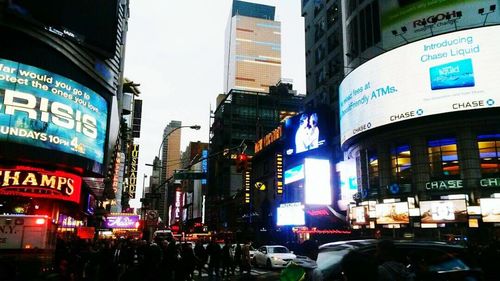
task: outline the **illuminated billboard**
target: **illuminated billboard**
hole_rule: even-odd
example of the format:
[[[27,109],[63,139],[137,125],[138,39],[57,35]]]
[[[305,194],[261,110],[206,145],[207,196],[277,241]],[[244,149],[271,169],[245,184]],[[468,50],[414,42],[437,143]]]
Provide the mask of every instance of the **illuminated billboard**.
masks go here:
[[[351,224],[356,225],[366,225],[370,223],[369,218],[369,213],[368,206],[352,206],[350,209],[349,217],[351,221]]]
[[[81,188],[82,180],[79,176],[61,171],[50,171],[38,168],[25,166],[18,166],[11,168],[6,168],[0,167],[0,195],[18,196],[53,199],[73,202],[79,204],[80,200]]]
[[[277,208],[277,226],[298,225],[305,225],[305,219],[304,206],[300,203],[288,203],[286,204],[280,204],[280,207]]]
[[[284,183],[287,184],[288,184],[304,179],[304,166],[305,165],[301,164],[285,171],[284,176]]]
[[[285,155],[293,155],[316,149],[325,144],[328,129],[326,113],[319,112],[310,112],[302,113],[290,118],[286,119],[284,125],[286,137],[285,148]]]
[[[466,200],[440,200],[436,201],[420,201],[421,223],[436,223],[459,222],[467,222],[468,220]]]
[[[357,176],[356,163],[355,159],[347,159],[349,160],[342,161],[336,164],[336,170],[339,174],[339,195],[337,199],[337,204],[340,210],[343,211],[347,210],[349,203],[355,202],[353,197],[358,191]]]
[[[323,159],[305,158],[305,204],[310,205],[329,205],[332,203],[331,174],[330,163],[328,159]]]
[[[59,151],[87,158],[103,164],[104,148],[107,124],[107,104],[104,98],[88,88],[62,76],[31,66],[0,58],[0,142],[11,142]]]
[[[405,224],[409,223],[409,213],[408,202],[399,202],[395,203],[376,204],[376,224]]]
[[[402,0],[385,0],[379,2],[380,8],[383,49],[390,49],[406,43],[439,34],[475,27],[500,23],[500,13],[496,10],[500,3],[500,0],[468,0],[456,1]]]
[[[139,216],[137,215],[114,214],[113,214],[105,218],[105,222],[104,224],[106,228],[119,229],[137,229],[139,225]]]
[[[441,35],[403,46],[374,58],[354,70],[342,82],[339,89],[341,143],[358,134],[378,127],[411,119],[450,112],[491,108],[500,106],[500,98],[498,94],[497,80],[500,75],[500,54],[497,47],[500,43],[500,26],[489,26]]]
[[[500,198],[481,198],[480,201],[482,216],[483,222],[500,222]]]

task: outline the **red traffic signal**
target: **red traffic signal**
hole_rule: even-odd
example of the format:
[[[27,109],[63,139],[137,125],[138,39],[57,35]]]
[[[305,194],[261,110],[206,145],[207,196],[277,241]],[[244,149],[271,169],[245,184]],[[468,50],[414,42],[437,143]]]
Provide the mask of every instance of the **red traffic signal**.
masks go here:
[[[238,154],[236,161],[236,171],[239,173],[247,169],[248,165],[248,157],[246,154],[242,153],[240,154]]]

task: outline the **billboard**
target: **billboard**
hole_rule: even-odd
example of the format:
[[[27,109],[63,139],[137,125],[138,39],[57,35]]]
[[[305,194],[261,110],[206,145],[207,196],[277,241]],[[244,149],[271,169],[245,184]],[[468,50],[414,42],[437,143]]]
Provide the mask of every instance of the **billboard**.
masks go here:
[[[133,144],[133,147],[131,153],[131,160],[129,178],[129,192],[130,198],[135,198],[136,193],[137,179],[138,160],[139,154],[139,144]]]
[[[500,0],[466,0],[456,1],[426,0],[386,0],[379,1],[381,20],[382,41],[384,49],[391,49],[400,45],[417,40],[439,34],[446,33],[458,30],[500,23],[500,13],[495,9],[500,5]]]
[[[284,175],[284,183],[287,184],[288,184],[304,179],[304,164],[300,164],[302,165],[299,165],[287,170],[285,170]]]
[[[351,223],[351,224],[356,225],[367,225],[370,223],[368,206],[367,205],[365,206],[352,206],[350,209],[350,214],[349,212]]]
[[[103,164],[104,148],[106,135],[108,107],[104,98],[88,88],[62,76],[31,66],[0,58],[0,142],[11,142],[59,151],[83,157]]]
[[[467,222],[468,220],[466,200],[439,200],[435,201],[420,201],[421,223],[437,223],[460,222]]]
[[[316,149],[325,144],[326,144],[328,126],[326,113],[319,112],[310,112],[302,113],[290,118],[286,119],[284,126],[286,138],[285,147],[285,151],[286,155],[293,155]]]
[[[117,214],[113,215],[113,214],[105,218],[105,222],[104,225],[106,228],[119,229],[134,229],[138,228],[139,224],[139,215],[135,215]]]
[[[281,205],[277,209],[277,226],[298,225],[305,225],[305,219],[304,206],[299,202],[296,203],[279,204]]]
[[[323,159],[305,158],[305,204],[310,205],[331,205],[332,201],[331,179],[331,175],[330,162],[328,159]]]
[[[480,201],[482,216],[483,222],[500,222],[500,198],[481,198]]]
[[[358,191],[356,161],[355,159],[347,159],[349,160],[342,161],[336,164],[336,170],[339,174],[339,195],[337,201],[338,208],[342,211],[346,211],[348,207],[349,203],[354,202],[354,196]]]
[[[408,202],[395,202],[397,203],[392,203],[376,204],[376,224],[405,224],[409,223],[409,213]]]
[[[18,166],[11,168],[0,167],[0,195],[17,196],[41,198],[69,201],[79,204],[80,199],[82,179],[78,176],[70,173],[54,170],[46,170],[38,168],[26,166]]]
[[[497,88],[497,80],[500,75],[500,54],[496,48],[500,43],[500,26],[489,26],[446,34],[430,38],[406,45],[376,57],[357,68],[342,81],[339,90],[341,140],[342,144],[351,137],[374,128],[411,119],[438,114],[496,107],[500,106],[500,99]]]

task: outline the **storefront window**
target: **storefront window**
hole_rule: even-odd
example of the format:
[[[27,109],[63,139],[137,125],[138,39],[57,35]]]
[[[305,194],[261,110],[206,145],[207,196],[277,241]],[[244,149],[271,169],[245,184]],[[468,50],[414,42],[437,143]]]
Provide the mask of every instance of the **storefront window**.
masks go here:
[[[428,150],[430,170],[431,174],[431,178],[455,177],[460,174],[460,168],[458,159],[456,139],[454,138],[449,138],[447,139],[433,140],[428,142]]]
[[[496,174],[500,173],[500,134],[492,134],[488,135],[478,135],[478,144],[480,160],[481,170],[482,174]]]
[[[391,182],[399,184],[411,184],[412,177],[411,162],[411,154],[409,145],[404,145],[400,146],[394,147],[391,150]]]

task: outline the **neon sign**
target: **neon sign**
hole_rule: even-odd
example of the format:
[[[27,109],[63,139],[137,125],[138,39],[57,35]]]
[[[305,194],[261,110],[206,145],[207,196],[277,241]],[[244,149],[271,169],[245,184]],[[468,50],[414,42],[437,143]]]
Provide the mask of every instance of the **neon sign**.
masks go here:
[[[133,229],[138,227],[139,220],[139,216],[137,215],[117,215],[115,216],[109,216],[106,218],[105,225],[107,228],[120,229]]]
[[[13,168],[0,168],[0,195],[18,196],[44,198],[69,201],[74,202],[78,204],[80,201],[80,197],[82,178],[76,175],[60,171],[47,171],[39,168],[24,166],[17,166]]]

